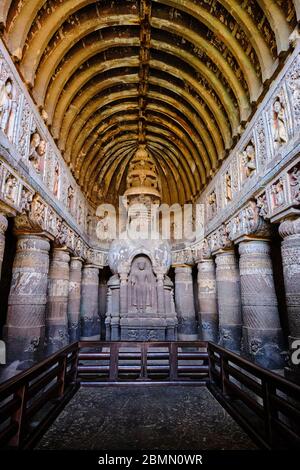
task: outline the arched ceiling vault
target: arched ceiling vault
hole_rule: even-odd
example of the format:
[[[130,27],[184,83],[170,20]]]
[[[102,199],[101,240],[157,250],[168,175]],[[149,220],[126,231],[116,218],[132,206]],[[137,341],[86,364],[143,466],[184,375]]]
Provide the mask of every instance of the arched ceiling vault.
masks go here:
[[[164,202],[182,204],[196,198],[228,153],[234,141],[251,115],[253,107],[289,49],[289,37],[296,26],[300,13],[298,0],[94,0],[0,0],[0,21],[3,31],[3,38],[38,106],[47,113],[47,123],[75,177],[92,204],[102,201],[113,201],[124,192],[127,167],[139,144],[145,143],[159,170],[162,182]]]

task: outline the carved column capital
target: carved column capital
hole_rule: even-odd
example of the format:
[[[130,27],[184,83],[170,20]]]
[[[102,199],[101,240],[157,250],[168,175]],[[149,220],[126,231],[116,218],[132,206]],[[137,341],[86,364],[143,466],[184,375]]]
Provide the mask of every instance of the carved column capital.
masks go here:
[[[75,256],[72,256],[71,254],[70,262],[75,265],[79,267],[80,266],[82,266],[83,260],[83,258]]]
[[[223,265],[231,264],[235,256],[235,252],[234,248],[229,248],[231,249],[227,249],[219,250],[214,253],[215,257],[215,261],[217,266],[222,264]]]
[[[179,264],[177,265],[173,265],[173,266],[175,269],[175,273],[185,272],[189,272],[189,270],[192,270],[192,266],[187,264]]]
[[[202,243],[200,243],[194,248],[193,249],[193,254],[196,265],[197,264],[203,261],[208,260],[212,258],[211,249],[209,243],[207,239],[204,239]]]
[[[222,251],[233,247],[233,243],[231,239],[229,238],[229,234],[228,227],[224,224],[222,224],[220,228],[214,232],[209,236],[209,244],[212,255],[215,255],[218,251]]]
[[[236,214],[227,224],[227,230],[229,239],[235,243],[239,243],[241,241],[245,239],[269,239],[271,236],[271,226],[260,216],[259,209],[254,201],[250,201],[247,205]]]
[[[176,268],[176,266],[187,265],[191,265],[191,267],[194,263],[194,255],[193,250],[189,247],[179,251],[173,252],[172,257],[172,266]]]
[[[285,239],[285,238],[289,237],[298,236],[300,235],[300,217],[296,217],[298,218],[290,218],[286,219],[280,224],[279,229],[279,233],[281,237]]]

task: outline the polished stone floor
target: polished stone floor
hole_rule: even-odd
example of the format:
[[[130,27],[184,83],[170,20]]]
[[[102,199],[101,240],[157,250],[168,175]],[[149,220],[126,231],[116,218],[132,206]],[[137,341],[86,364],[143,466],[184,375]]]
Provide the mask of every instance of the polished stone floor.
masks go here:
[[[255,449],[255,445],[219,404],[205,387],[192,387],[184,386],[174,387],[148,386],[133,387],[127,386],[123,387],[83,388],[77,393],[39,443],[37,449],[66,449],[111,450],[193,450],[219,449],[234,450]]]

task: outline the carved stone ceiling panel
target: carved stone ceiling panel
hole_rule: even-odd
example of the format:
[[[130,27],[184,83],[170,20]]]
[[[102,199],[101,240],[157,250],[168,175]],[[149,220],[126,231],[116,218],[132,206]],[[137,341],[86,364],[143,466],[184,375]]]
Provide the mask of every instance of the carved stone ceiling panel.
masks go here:
[[[244,124],[250,117],[256,102],[279,65],[279,57],[283,57],[289,48],[289,37],[297,23],[295,3],[291,0],[98,0],[1,0],[0,5],[0,21],[3,31],[3,38],[38,106],[47,113],[47,123],[73,173],[90,201],[95,204],[103,200],[112,201],[123,191],[128,164],[139,143],[145,143],[157,165],[163,185],[163,201],[185,203],[197,197],[228,153]]]

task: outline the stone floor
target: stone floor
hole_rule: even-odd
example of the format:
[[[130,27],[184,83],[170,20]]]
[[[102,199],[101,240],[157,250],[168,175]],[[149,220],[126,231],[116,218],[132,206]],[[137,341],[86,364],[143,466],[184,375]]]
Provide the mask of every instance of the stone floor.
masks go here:
[[[81,388],[37,446],[38,449],[130,450],[199,450],[214,449],[235,450],[256,449],[255,445],[219,404],[205,387],[195,387],[181,386],[177,387],[145,386],[136,387],[128,386],[124,387]]]

